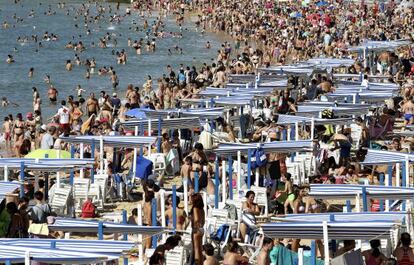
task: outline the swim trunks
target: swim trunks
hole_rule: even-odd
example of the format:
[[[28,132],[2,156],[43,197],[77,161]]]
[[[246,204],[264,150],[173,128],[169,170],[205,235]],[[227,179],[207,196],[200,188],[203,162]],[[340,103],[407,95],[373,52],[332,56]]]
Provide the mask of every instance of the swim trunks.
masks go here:
[[[406,121],[410,121],[410,119],[414,118],[414,114],[404,114],[404,118]]]

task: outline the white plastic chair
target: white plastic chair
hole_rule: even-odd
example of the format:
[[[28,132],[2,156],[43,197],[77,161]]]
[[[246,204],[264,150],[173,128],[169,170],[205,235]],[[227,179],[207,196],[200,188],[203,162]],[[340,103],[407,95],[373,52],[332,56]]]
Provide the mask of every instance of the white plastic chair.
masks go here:
[[[153,164],[153,172],[156,173],[160,173],[158,174],[163,175],[165,174],[166,166],[166,159],[164,154],[162,153],[153,153],[149,155],[149,160],[151,160]]]
[[[175,247],[174,249],[167,251],[165,256],[166,258],[166,264],[171,265],[182,265],[186,264],[186,260],[184,254],[184,248],[182,247]]]
[[[49,204],[51,208],[52,211],[59,215],[64,215],[66,211],[67,212],[69,200],[71,193],[72,189],[70,185],[64,185],[61,187],[55,187],[56,185],[52,186],[53,190],[52,195],[49,200]]]
[[[81,178],[74,178],[73,183],[73,197],[74,201],[75,211],[80,212],[81,210],[82,204],[88,197],[89,188],[90,184],[90,180],[89,179]]]

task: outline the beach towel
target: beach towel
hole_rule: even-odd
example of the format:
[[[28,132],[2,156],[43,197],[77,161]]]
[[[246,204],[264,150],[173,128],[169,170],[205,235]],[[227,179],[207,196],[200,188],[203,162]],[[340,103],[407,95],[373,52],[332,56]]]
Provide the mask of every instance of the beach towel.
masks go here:
[[[137,157],[136,166],[136,172],[135,177],[137,177],[141,179],[147,179],[149,175],[152,175],[153,165],[152,161],[140,156]]]
[[[285,247],[281,245],[277,246],[274,246],[270,253],[269,254],[271,262],[271,265],[298,265],[298,254],[295,252],[291,251]],[[304,259],[304,265],[311,265],[311,258],[305,256]],[[317,259],[315,264],[318,265],[322,265],[325,263],[321,260]]]
[[[176,173],[180,171],[179,156],[177,149],[171,149],[167,155],[166,158],[167,170],[171,175],[175,175]]]

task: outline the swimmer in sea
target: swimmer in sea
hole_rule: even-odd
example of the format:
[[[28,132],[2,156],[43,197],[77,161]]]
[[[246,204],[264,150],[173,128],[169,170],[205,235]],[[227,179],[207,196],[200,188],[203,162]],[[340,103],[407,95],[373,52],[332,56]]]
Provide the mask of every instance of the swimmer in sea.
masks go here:
[[[19,105],[15,103],[9,101],[6,97],[2,97],[1,105],[2,107],[6,107],[10,105],[12,105],[16,107],[19,107]]]
[[[56,88],[52,86],[50,86],[48,90],[48,97],[51,103],[56,103],[57,99],[58,92]]]
[[[28,77],[31,78],[33,77],[34,72],[34,68],[33,67],[29,69]]]
[[[71,71],[73,67],[71,61],[72,60],[67,60],[66,63],[66,69],[67,71]]]
[[[44,82],[47,84],[50,84],[51,83],[51,79],[50,75],[46,74],[44,78]]]
[[[16,62],[15,61],[12,55],[9,54],[7,60],[5,61],[9,64]]]

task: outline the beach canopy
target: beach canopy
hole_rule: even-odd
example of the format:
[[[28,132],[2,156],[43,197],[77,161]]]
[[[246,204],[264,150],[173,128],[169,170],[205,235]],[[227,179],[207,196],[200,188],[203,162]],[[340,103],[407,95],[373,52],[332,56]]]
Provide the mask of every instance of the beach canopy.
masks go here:
[[[0,239],[0,245],[4,245],[20,247],[30,247],[35,246],[38,248],[49,249],[53,248],[54,249],[68,251],[84,252],[105,254],[112,255],[118,255],[125,251],[129,250],[135,246],[135,242],[112,240],[100,240],[58,239],[8,239],[2,238],[4,239]]]
[[[129,120],[121,123],[125,128],[134,130],[137,126],[139,129],[148,130],[148,125],[150,122],[152,130],[157,130],[159,124],[161,128],[176,129],[187,129],[196,128],[200,127],[200,119],[197,117],[186,117],[182,118],[160,119],[153,119],[133,120]]]
[[[42,159],[24,158],[0,158],[0,167],[16,170],[20,169],[23,163],[25,169],[32,171],[54,172],[57,171],[68,171],[73,169],[82,168],[89,168],[93,167],[94,163],[94,159],[52,159],[46,158]]]
[[[405,212],[363,212],[357,213],[352,212],[348,213],[328,213],[306,214],[290,214],[283,217],[276,217],[271,219],[286,222],[320,222],[327,221],[348,222],[352,222],[356,220],[363,222],[379,221],[383,221],[401,223],[405,217],[407,213]]]
[[[376,221],[370,222],[358,221],[352,222],[346,221],[348,222],[327,222],[328,237],[332,239],[343,240],[353,240],[358,239],[365,240],[389,238],[390,236],[390,232],[398,225],[392,221]],[[323,239],[323,222],[281,222],[279,223],[268,223],[261,225],[264,234],[271,238],[284,238],[307,239]]]
[[[19,187],[20,189],[20,183],[16,182],[0,182],[0,202],[4,199],[6,195],[15,192]]]
[[[329,124],[338,125],[343,124],[341,125],[347,124],[351,124],[354,120],[351,118],[328,119],[319,118],[315,118],[303,116],[289,115],[279,114],[277,124],[283,125],[287,124],[304,123],[309,124],[313,121],[316,125],[325,125]]]
[[[157,137],[138,136],[91,136],[87,135],[85,136],[61,137],[62,141],[72,143],[78,143],[76,144],[82,143],[91,144],[93,140],[96,143],[95,148],[98,148],[100,140],[102,140],[104,145],[115,147],[130,147],[142,146],[151,144],[156,143]]]
[[[172,109],[158,110],[144,109],[140,109],[141,112],[144,112],[147,118],[155,119],[162,118],[168,119],[172,117],[169,116],[188,117],[211,118],[216,118],[222,116],[224,108],[220,107],[213,108],[192,108]],[[206,102],[210,104],[211,100],[204,100]],[[201,102],[205,103],[202,100]]]
[[[372,149],[368,149],[364,160],[361,164],[369,165],[390,164],[395,163],[412,162],[414,161],[414,155],[412,154],[400,152],[392,151],[378,150]]]
[[[347,67],[351,66],[355,63],[355,59],[341,58],[329,58],[322,57],[318,58],[312,58],[306,61],[305,61],[301,63],[312,65],[310,66],[321,68],[319,67],[326,68],[330,68],[328,67],[334,68],[343,67]]]
[[[400,39],[402,40],[386,41],[366,41],[361,44],[361,45],[353,47],[348,48],[348,51],[361,51],[365,50],[370,51],[370,50],[375,51],[388,50],[392,51],[399,47],[409,45],[412,43],[410,40],[404,40]]]
[[[313,147],[312,141],[306,140],[300,141],[281,141],[273,142],[258,144],[257,143],[251,144],[229,143],[225,143],[219,144],[218,148],[214,149],[214,152],[221,155],[235,155],[239,151],[242,153],[246,154],[250,148],[251,151],[257,150],[255,149],[260,148],[266,152],[282,152],[286,153],[291,152],[307,151],[311,151]]]
[[[83,220],[67,218],[63,218],[57,217],[52,225],[48,225],[50,231],[78,232],[86,232],[97,233],[100,225],[100,222],[92,220]],[[141,226],[125,224],[108,222],[102,222],[103,233],[126,233],[148,235],[152,235],[161,233],[167,230],[163,227],[157,226]]]
[[[63,264],[88,264],[97,263],[110,260],[114,260],[120,258],[117,256],[113,256],[93,253],[89,253],[77,251],[69,251],[49,249],[40,248],[35,245],[25,247],[9,246],[11,245],[2,244],[0,247],[0,262],[5,263],[9,262],[12,263],[24,263],[28,254],[31,261],[35,261],[40,263]]]
[[[362,197],[363,193],[364,188],[366,191],[367,198],[371,199],[394,200],[411,200],[414,196],[414,188],[396,187],[390,186],[368,185],[335,184],[311,184],[310,189],[309,196],[318,199],[341,199],[345,200],[354,199],[359,193]]]
[[[327,109],[331,110],[334,114],[335,116],[339,116],[344,117],[342,116],[357,115],[364,115],[368,113],[369,105],[366,105],[366,107],[362,107],[361,105],[353,106],[351,105],[342,107],[342,105],[327,107],[322,105],[310,104],[304,104],[302,105],[298,105],[298,110],[296,114],[300,116],[308,116],[312,117],[312,116],[316,117],[319,116],[319,113]]]

